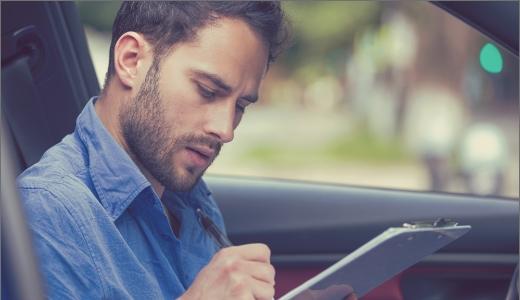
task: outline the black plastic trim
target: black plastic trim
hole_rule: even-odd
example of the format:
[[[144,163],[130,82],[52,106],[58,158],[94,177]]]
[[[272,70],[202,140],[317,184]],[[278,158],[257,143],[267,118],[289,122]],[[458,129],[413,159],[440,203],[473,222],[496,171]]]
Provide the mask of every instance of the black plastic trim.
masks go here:
[[[445,217],[473,227],[468,234],[440,251],[444,253],[480,253],[509,254],[518,253],[519,236],[518,201],[491,197],[490,198],[462,195],[412,192],[299,182],[207,176],[206,180],[224,216],[230,239],[237,244],[256,242],[264,242],[270,246],[274,254],[320,254],[349,253],[391,226],[400,226],[405,222],[424,220],[432,221],[440,217]]]
[[[452,268],[461,267],[476,267],[480,268],[501,267],[514,267],[518,262],[518,255],[510,254],[482,254],[478,253],[472,254],[463,254],[441,253],[439,254],[434,254],[424,259],[415,266],[420,267],[448,267]],[[278,267],[313,267],[327,267],[338,261],[347,255],[347,254],[313,254],[303,255],[299,254],[291,255],[272,255],[271,262]]]
[[[517,57],[519,53],[519,1],[432,1],[433,4],[445,10],[481,32],[495,41]]]

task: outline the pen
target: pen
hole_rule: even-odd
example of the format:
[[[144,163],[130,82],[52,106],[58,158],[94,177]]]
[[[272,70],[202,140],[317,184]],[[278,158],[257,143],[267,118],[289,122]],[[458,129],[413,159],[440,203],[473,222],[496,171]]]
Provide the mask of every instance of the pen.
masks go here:
[[[221,249],[227,247],[234,246],[231,242],[226,236],[226,235],[222,233],[213,221],[198,207],[196,211],[202,225],[204,229],[210,236],[218,246]]]

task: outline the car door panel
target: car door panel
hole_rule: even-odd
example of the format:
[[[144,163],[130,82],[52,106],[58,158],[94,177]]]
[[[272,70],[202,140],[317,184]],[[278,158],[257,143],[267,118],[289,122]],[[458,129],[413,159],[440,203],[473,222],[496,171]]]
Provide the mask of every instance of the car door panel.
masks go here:
[[[13,134],[15,145],[19,147],[22,160],[22,168],[26,168],[38,160],[46,149],[60,141],[65,135],[73,131],[76,117],[90,97],[99,93],[99,87],[87,47],[86,40],[74,2],[2,2],[2,108],[2,115]]]
[[[277,296],[281,295],[315,275],[391,226],[399,226],[405,222],[425,220],[432,221],[442,216],[472,226],[472,230],[465,236],[392,279],[362,299],[437,299],[432,297],[443,295],[442,299],[470,299],[484,290],[491,299],[501,299],[498,295],[505,294],[509,280],[518,261],[518,202],[508,199],[497,198],[493,199],[466,195],[413,192],[276,180],[243,179],[227,177],[207,176],[207,181],[224,216],[230,239],[237,244],[260,242],[268,244],[272,251],[272,261],[277,270]],[[472,291],[466,286],[477,283],[480,289]]]

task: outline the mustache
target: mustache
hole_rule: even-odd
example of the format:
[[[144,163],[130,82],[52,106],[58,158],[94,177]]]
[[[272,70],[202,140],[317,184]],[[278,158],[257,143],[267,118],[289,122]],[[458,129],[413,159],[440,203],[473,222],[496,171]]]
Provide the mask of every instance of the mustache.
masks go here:
[[[177,144],[183,146],[197,145],[202,146],[206,146],[214,150],[216,150],[215,151],[217,155],[220,151],[223,144],[218,138],[210,136],[189,134],[191,135],[185,135],[177,139]]]

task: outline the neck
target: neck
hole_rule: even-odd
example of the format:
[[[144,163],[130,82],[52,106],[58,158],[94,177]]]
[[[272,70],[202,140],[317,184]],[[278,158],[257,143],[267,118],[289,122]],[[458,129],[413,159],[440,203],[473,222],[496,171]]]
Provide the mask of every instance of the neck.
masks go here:
[[[122,147],[146,178],[151,184],[153,189],[160,199],[161,198],[165,188],[142,164],[137,157],[130,149],[124,138],[118,118],[121,104],[122,101],[113,101],[116,99],[126,99],[124,95],[120,95],[120,97],[112,96],[111,95],[109,86],[109,90],[104,92],[98,99],[95,104],[95,111],[103,124],[118,144]]]

